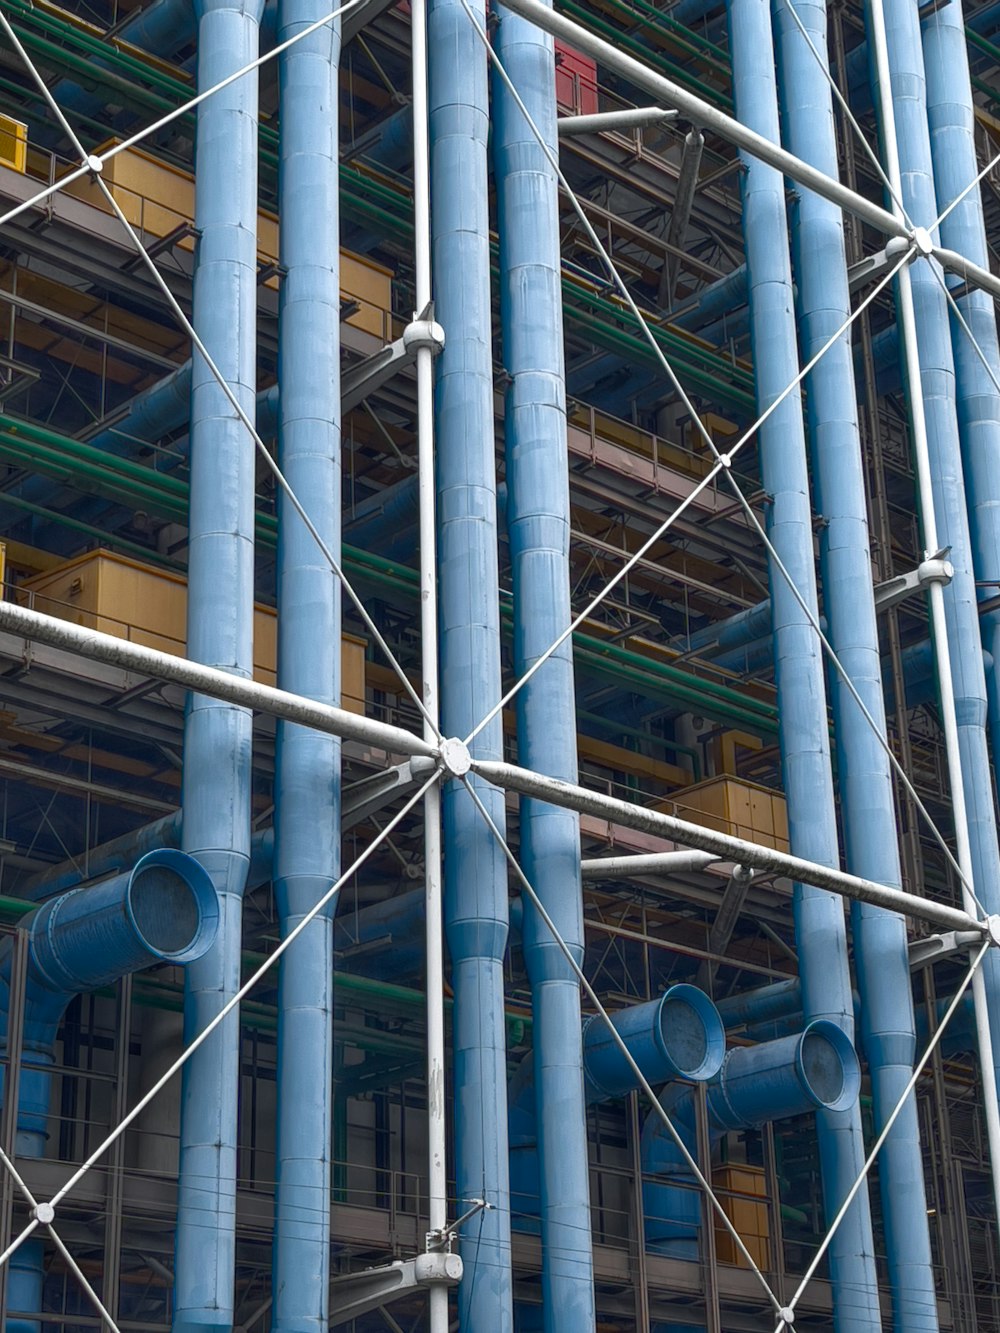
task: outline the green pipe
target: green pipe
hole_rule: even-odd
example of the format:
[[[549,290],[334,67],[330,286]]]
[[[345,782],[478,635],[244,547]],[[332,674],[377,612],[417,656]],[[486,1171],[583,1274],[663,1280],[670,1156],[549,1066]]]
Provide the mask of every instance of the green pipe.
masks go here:
[[[700,751],[694,747],[683,745],[667,738],[652,735],[648,732],[619,722],[611,718],[585,710],[577,709],[577,717],[589,722],[594,726],[612,733],[631,737],[646,743],[654,745],[676,754],[686,755],[691,759],[694,770],[695,781],[700,781],[702,774],[702,759]]]
[[[16,456],[18,464],[64,478],[68,459],[59,457],[64,447],[77,472],[93,484],[94,490],[176,521],[186,522],[188,483],[137,464],[115,458],[112,465],[100,451],[83,442],[65,439],[52,431],[0,416],[0,456]],[[580,661],[606,675],[612,666],[615,677],[626,677],[645,692],[658,693],[744,727],[771,734],[777,726],[776,709],[726,686],[704,681],[687,672],[578,632],[573,638]],[[360,573],[381,582],[402,596],[416,597],[417,573],[408,567],[347,546],[344,550],[345,563],[352,574]],[[263,549],[274,550],[277,524],[273,515],[257,513],[257,533]],[[132,479],[133,474],[147,478],[142,484]],[[4,421],[13,421],[13,431],[4,427]],[[509,598],[503,599],[509,619]]]
[[[732,112],[733,104],[731,97],[710,86],[670,60],[662,53],[652,49],[648,43],[625,32],[569,0],[563,0],[559,7],[569,17],[573,18],[594,32],[626,50],[667,76],[686,86],[703,98],[717,104],[724,110]],[[633,14],[635,21],[644,22],[638,14]]]
[[[121,538],[114,534],[109,534],[94,526],[47,508],[0,491],[0,505],[7,505],[45,519],[55,524],[86,535],[103,544],[109,544],[150,563],[178,572],[183,570],[181,563],[139,543]]]

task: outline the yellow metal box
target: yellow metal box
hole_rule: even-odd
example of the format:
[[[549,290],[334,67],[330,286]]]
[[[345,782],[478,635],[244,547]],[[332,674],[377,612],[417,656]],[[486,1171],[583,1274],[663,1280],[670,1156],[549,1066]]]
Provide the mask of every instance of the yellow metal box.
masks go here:
[[[107,551],[98,549],[26,580],[19,588],[19,596],[40,611],[156,649],[183,657],[186,652],[186,615],[187,583],[183,577]],[[365,709],[365,642],[346,634],[342,638],[342,699],[344,708],[363,715]],[[264,684],[275,685],[277,617],[274,609],[258,603],[254,613],[254,678]]]

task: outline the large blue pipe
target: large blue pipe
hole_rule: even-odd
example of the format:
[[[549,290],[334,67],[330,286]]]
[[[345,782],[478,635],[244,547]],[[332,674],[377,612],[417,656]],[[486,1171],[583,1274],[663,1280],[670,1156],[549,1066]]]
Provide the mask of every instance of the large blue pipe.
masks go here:
[[[441,717],[444,735],[466,737],[501,698],[492,351],[487,143],[489,123],[486,57],[461,0],[430,0],[428,16],[429,94],[433,264],[437,318],[445,329],[446,345],[436,362],[437,498]],[[443,790],[445,928],[452,962],[456,1188],[461,1199],[484,1198],[491,1205],[463,1229],[461,1252],[465,1266],[457,1304],[465,1333],[511,1333],[513,1316],[507,1130],[503,960],[507,937],[507,869],[503,854],[463,785],[451,780]],[[502,723],[498,716],[476,736],[473,752],[480,757],[502,757]],[[499,829],[505,826],[503,793],[472,777],[478,794]],[[477,22],[485,26],[485,4],[471,0]]]
[[[514,671],[520,677],[570,624],[569,548],[570,510],[563,343],[558,185],[555,172],[507,87],[495,78],[493,141],[500,239],[501,318],[504,361],[509,378],[505,406],[507,514],[514,596]],[[588,1163],[579,982],[554,937],[532,905],[525,902],[522,932],[524,959],[531,986],[534,1023],[534,1070],[540,1178],[543,1313],[546,1333],[585,1333],[595,1325]],[[584,961],[584,939],[578,815],[555,806],[525,798],[520,813],[522,867],[578,965]],[[571,783],[578,780],[572,643],[568,638],[516,697],[518,758],[530,768]],[[494,47],[550,152],[557,155],[554,40],[534,25],[508,11],[500,9]]]
[[[994,803],[996,795],[987,742],[987,693],[956,405],[955,369],[946,298],[930,265],[937,262],[926,258],[910,266],[922,385],[909,388],[922,393],[939,541],[948,548],[954,575],[943,592],[976,893],[988,913],[1000,910],[1000,859]],[[932,227],[938,214],[927,111],[924,62],[918,11],[906,0],[885,0],[889,67],[902,177],[902,201],[915,226]],[[1000,1075],[1000,958],[990,951],[982,964],[991,1022],[995,1074]],[[996,464],[984,457],[978,437],[971,448],[987,477]],[[966,402],[972,416],[980,410],[977,404]]]
[[[199,233],[193,303],[193,324],[245,412],[253,414],[255,397],[257,280],[256,275],[258,78],[253,71],[201,103],[197,109],[195,222]],[[201,356],[195,356],[192,377],[191,448],[187,631],[188,654],[195,660],[251,678],[254,583],[254,443]],[[204,1333],[233,1326],[239,1018],[234,1012],[186,1063],[183,1083],[173,1333]],[[187,971],[185,1003],[185,1039],[202,1030],[239,988],[242,902],[249,864],[252,721],[249,711],[203,696],[191,695],[186,712],[182,785],[182,845],[208,869],[221,899],[221,928],[215,948]],[[208,88],[257,57],[261,0],[198,0],[198,88]]]
[[[292,491],[303,500],[326,545],[340,553],[340,339],[338,101],[340,22],[335,20],[282,53],[279,65],[280,107],[279,211],[282,278],[279,313],[279,462]],[[326,1333],[329,1319],[330,1208],[333,1098],[333,906],[312,921],[280,963],[278,1006],[275,1235],[273,1283],[275,1333]],[[294,929],[338,877],[340,861],[340,743],[337,738],[281,721],[276,733],[274,889],[282,937]],[[334,574],[309,530],[281,493],[278,517],[278,683],[281,688],[336,706],[340,699],[340,590]],[[279,0],[278,41],[283,43],[327,13],[326,0]]]
[[[786,581],[772,564],[770,579],[782,760],[791,845],[797,854],[833,867],[840,863],[825,702],[824,669],[819,641]],[[798,367],[783,181],[778,170],[743,154],[743,228],[746,247],[758,412],[767,409],[795,378]],[[771,499],[767,515],[770,540],[814,617],[818,615],[807,463],[801,403],[791,394],[760,429],[758,439],[763,485]],[[794,908],[806,1020],[830,1019],[851,1038],[854,1025],[843,905],[833,894],[796,884]],[[774,142],[779,142],[779,123],[768,0],[730,0],[728,11],[736,108],[739,119]],[[869,1199],[862,1189],[835,1234],[829,1250],[837,1328],[854,1332],[881,1329]],[[825,1207],[831,1219],[860,1174],[866,1155],[857,1105],[845,1110],[820,1109],[818,1124]]]
[[[951,325],[956,381],[958,415],[972,545],[973,564],[981,601],[995,602],[1000,583],[1000,393],[961,324],[953,316]],[[949,0],[923,23],[923,44],[927,81],[927,107],[937,207],[947,209],[979,173],[974,136],[974,109],[968,69],[968,54],[961,0]],[[981,190],[978,186],[967,193],[941,223],[941,244],[958,249],[973,262],[989,261]],[[956,297],[962,314],[998,381],[1000,377],[1000,347],[993,299],[987,293],[972,289]],[[989,725],[994,757],[1000,754],[1000,678],[995,670],[986,674]],[[997,662],[1000,651],[1000,613],[993,609],[979,616],[984,648]],[[946,280],[953,289],[961,283],[949,275]]]
[[[751,1047],[733,1047],[708,1088],[707,1107],[710,1134],[713,1144],[730,1131],[751,1128],[799,1115],[814,1109],[823,1114],[843,1114],[857,1103],[861,1075],[857,1057],[841,1026],[823,1019],[809,1024],[802,1033]],[[665,1181],[647,1179],[643,1185],[646,1248],[676,1258],[697,1260],[702,1219],[702,1196],[684,1156],[656,1113],[649,1113],[643,1126],[641,1146],[643,1176],[667,1177]],[[695,1089],[675,1084],[660,1100],[691,1155],[697,1158]],[[862,1325],[850,1322],[850,1315],[843,1326],[856,1328]]]
[[[829,640],[879,731],[877,736],[838,671],[830,672],[846,862],[850,872],[901,888],[902,882],[891,774],[884,743],[886,730],[863,464],[849,332],[824,353],[807,381],[807,404],[816,504],[821,520],[820,550]],[[856,902],[851,909],[856,968],[862,999],[862,1033],[871,1079],[876,1129],[880,1131],[905,1094],[915,1059],[915,1033],[905,919],[898,915]],[[895,1328],[901,1333],[936,1333],[938,1322],[916,1101],[910,1094],[881,1151],[879,1176]],[[829,83],[817,76],[815,52],[827,53],[826,0],[772,0],[784,114],[782,124],[787,148],[826,173],[838,173],[838,153]],[[803,360],[811,360],[847,320],[851,311],[842,212],[812,191],[799,191],[792,209],[792,237],[797,270],[800,345]]]
[[[62,1015],[75,995],[100,989],[131,973],[162,961],[182,966],[200,958],[215,940],[219,919],[219,902],[210,878],[196,860],[176,850],[158,850],[143,856],[132,870],[96,884],[90,883],[50,900],[20,923],[28,934],[28,956],[24,998],[23,1055],[32,1067],[20,1070],[16,1152],[23,1157],[44,1157],[50,1101],[51,1069],[55,1062],[55,1044]],[[8,1308],[26,1313],[43,1311],[44,1241],[29,1240],[20,1249],[8,1277]],[[8,1048],[12,949],[10,937],[0,947],[0,1051]],[[38,1333],[40,1321],[8,1317],[5,1333]],[[0,1074],[0,1105],[5,1081]]]

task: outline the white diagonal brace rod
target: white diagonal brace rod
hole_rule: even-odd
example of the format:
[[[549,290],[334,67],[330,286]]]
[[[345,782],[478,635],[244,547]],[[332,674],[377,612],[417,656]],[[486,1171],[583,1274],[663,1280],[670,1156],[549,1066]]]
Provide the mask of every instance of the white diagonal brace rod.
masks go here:
[[[326,733],[376,746],[389,752],[415,756],[437,757],[437,746],[404,729],[237,676],[230,673],[84,627],[8,602],[0,602],[0,630],[99,662],[153,678]]]
[[[722,833],[667,814],[604,795],[503,762],[472,759],[472,771],[497,786],[634,829],[674,840],[710,853],[724,860],[828,890],[850,899],[861,901],[952,929],[975,931],[982,937],[992,936],[995,918],[982,922],[963,910],[948,906],[783,852]]]
[[[506,7],[573,47],[588,54],[647,93],[659,104],[676,109],[698,126],[706,128],[863,221],[888,237],[910,237],[906,224],[895,215],[748,128],[724,112],[538,0],[505,0]],[[932,252],[944,268],[961,274],[966,281],[1000,298],[1000,279],[956,253],[934,245]]]

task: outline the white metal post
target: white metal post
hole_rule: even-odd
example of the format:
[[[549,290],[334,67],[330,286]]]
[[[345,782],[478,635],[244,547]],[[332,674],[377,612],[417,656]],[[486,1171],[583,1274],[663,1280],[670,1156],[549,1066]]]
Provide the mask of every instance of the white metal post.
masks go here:
[[[429,1233],[442,1238],[447,1230],[447,1191],[441,809],[441,787],[435,782],[424,797],[427,1066],[428,1206]],[[433,349],[425,341],[416,354],[418,449],[419,575],[423,697],[428,716],[424,721],[424,738],[433,744],[439,715],[437,619],[433,392],[434,388]],[[412,97],[414,168],[415,319],[429,320],[432,308],[428,88],[426,37],[426,0],[411,0]],[[448,1286],[434,1283],[429,1290],[429,1333],[447,1333],[449,1322]]]
[[[972,859],[942,582],[934,579],[927,584],[934,653],[941,698],[941,715],[952,800],[958,863],[965,881],[962,887],[964,908],[972,915],[979,915],[974,895]],[[904,264],[897,275],[897,310],[909,389],[912,442],[925,550],[930,556],[939,548],[934,497],[925,419],[918,343],[909,266]],[[882,0],[869,0],[870,36],[878,80],[878,96],[887,172],[895,198],[892,209],[901,219],[902,184],[884,13]],[[1000,1115],[983,968],[974,973],[972,986],[995,1206],[1000,1213]],[[915,234],[922,257],[914,262],[930,262],[930,240],[918,230]]]

